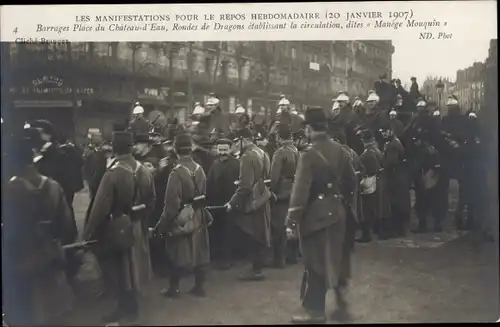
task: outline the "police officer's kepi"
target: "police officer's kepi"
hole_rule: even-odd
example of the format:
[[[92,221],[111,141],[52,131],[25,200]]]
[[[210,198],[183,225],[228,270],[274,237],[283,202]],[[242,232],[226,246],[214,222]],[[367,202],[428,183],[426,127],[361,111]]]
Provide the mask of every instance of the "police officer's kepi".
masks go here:
[[[192,140],[191,136],[187,133],[182,133],[184,134],[180,134],[176,135],[174,142],[174,147],[177,153],[178,152],[183,150],[192,149]]]
[[[235,133],[235,139],[232,141],[237,141],[243,139],[251,139],[253,136],[253,134],[251,130],[247,127],[246,127],[239,130]]]
[[[374,136],[372,132],[368,129],[364,130],[362,130],[357,133],[361,136],[361,139],[364,144],[365,143],[370,142],[374,140]]]
[[[319,125],[326,126],[328,118],[327,117],[323,108],[319,107],[311,107],[306,110],[305,115],[304,124],[307,125],[314,125],[318,126]]]
[[[113,147],[132,147],[134,139],[133,140],[133,135],[131,132],[127,131],[114,131],[112,137],[112,141]]]
[[[230,139],[224,138],[220,138],[222,139],[217,140],[216,145],[227,145],[231,146],[233,143]]]
[[[134,143],[147,143],[147,144],[151,143],[151,139],[149,135],[147,134],[136,134],[134,138]]]
[[[278,133],[279,137],[285,140],[291,139],[292,135],[291,130],[289,125],[285,124],[280,124],[278,128]]]

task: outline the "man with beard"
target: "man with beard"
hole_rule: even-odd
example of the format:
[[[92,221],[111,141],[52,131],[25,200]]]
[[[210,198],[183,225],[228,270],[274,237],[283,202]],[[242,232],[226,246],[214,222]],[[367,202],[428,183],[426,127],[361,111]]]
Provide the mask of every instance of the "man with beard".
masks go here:
[[[354,169],[347,153],[340,144],[331,141],[328,135],[327,116],[322,108],[309,108],[305,114],[306,134],[313,141],[312,146],[301,154],[299,160],[288,211],[287,226],[293,229],[298,227],[305,270],[301,290],[302,305],[305,310],[305,314],[292,317],[292,321],[297,324],[322,323],[326,321],[325,310],[325,301],[327,290],[334,288],[338,307],[337,313],[347,319],[348,312],[344,294],[347,284],[347,280],[342,280],[343,248],[346,230],[347,219],[356,217],[356,210],[353,206],[356,186],[356,179]]]
[[[253,143],[253,133],[247,128],[238,131],[238,135],[237,146],[240,153],[240,175],[237,189],[229,202],[225,205],[227,212],[234,213],[234,222],[244,233],[247,238],[247,248],[251,258],[252,266],[248,272],[243,272],[240,276],[240,280],[249,281],[262,281],[265,277],[263,272],[265,251],[270,247],[270,201],[271,193],[265,184],[265,181],[269,175],[270,166],[269,157]]]
[[[65,194],[68,203],[73,210],[73,201],[75,193],[84,188],[83,182],[82,169],[84,164],[82,154],[72,143],[60,144],[54,127],[49,121],[43,120],[38,120],[30,124],[32,128],[36,128],[40,131],[43,144],[39,150],[40,155],[35,158],[37,170],[43,175],[52,178],[60,184]]]
[[[410,180],[405,163],[405,152],[402,144],[390,126],[382,130],[382,134],[385,140],[383,165],[384,171],[384,176],[386,180],[386,186],[387,194],[390,205],[390,220],[386,223],[382,221],[382,229],[383,233],[382,237],[393,237],[397,236],[404,237],[406,234],[409,226],[411,210],[410,193]]]
[[[412,121],[407,131],[407,139],[412,141],[410,151],[406,151],[414,158],[407,158],[411,160],[412,177],[414,182],[416,198],[415,209],[419,222],[418,228],[413,232],[418,233],[427,233],[427,217],[430,213],[434,219],[434,232],[442,232],[442,220],[445,216],[448,210],[448,197],[449,179],[447,171],[443,168],[443,155],[440,154],[446,146],[439,130],[439,127],[428,110],[426,101],[422,99],[417,102],[417,114]]]
[[[99,186],[89,217],[82,234],[82,239],[87,241],[93,239],[98,241],[95,249],[102,259],[115,266],[114,276],[118,286],[117,307],[112,313],[103,317],[105,322],[135,322],[139,314],[139,305],[138,296],[152,276],[149,247],[147,220],[154,207],[155,199],[155,192],[153,178],[149,171],[132,157],[133,135],[127,131],[114,131],[113,136],[113,152],[117,155],[114,163],[106,172]],[[124,215],[128,215],[131,226],[131,236],[133,240],[131,248],[120,247],[112,241],[111,235],[120,231],[110,229],[110,220]]]
[[[130,128],[132,132],[134,135],[139,134],[148,134],[152,127],[148,120],[144,117],[144,108],[137,102],[136,102],[132,112],[132,120],[130,124]]]
[[[280,148],[274,154],[271,165],[271,181],[270,188],[273,193],[272,209],[271,213],[271,227],[274,256],[274,262],[273,267],[278,268],[285,268],[286,260],[295,263],[298,261],[298,249],[296,248],[291,251],[292,257],[286,259],[287,237],[285,225],[285,218],[287,214],[289,201],[292,189],[299,153],[292,141],[290,127],[285,125],[280,125],[277,135]]]
[[[232,141],[227,139],[221,139],[217,141],[216,149],[218,157],[214,162],[207,176],[207,200],[210,206],[223,206],[230,201],[236,189],[235,183],[239,178],[239,173],[240,165],[238,160],[229,153],[232,145]],[[223,210],[218,209],[213,211],[214,217],[214,224],[210,230],[211,252],[211,257],[217,261],[219,269],[226,270],[232,266],[232,261],[234,252],[233,249],[236,244],[233,230],[234,226],[231,220],[231,214]]]

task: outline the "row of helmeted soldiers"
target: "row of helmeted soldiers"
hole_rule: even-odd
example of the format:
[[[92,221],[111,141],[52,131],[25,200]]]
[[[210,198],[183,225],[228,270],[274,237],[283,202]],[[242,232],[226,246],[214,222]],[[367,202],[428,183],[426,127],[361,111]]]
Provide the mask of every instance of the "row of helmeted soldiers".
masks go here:
[[[118,308],[107,320],[133,316],[138,313],[137,291],[150,274],[147,226],[159,237],[150,240],[161,245],[151,251],[168,248],[166,258],[153,260],[154,270],[162,270],[162,264],[169,263],[170,286],[162,294],[177,297],[182,268],[195,268],[195,287],[192,294],[203,296],[205,279],[204,267],[210,260],[210,255],[221,262],[221,268],[230,268],[233,245],[240,243],[252,262],[251,268],[240,276],[245,280],[263,280],[267,249],[272,248],[272,265],[281,269],[288,262],[296,262],[299,255],[291,221],[304,219],[299,215],[311,200],[306,195],[311,194],[321,200],[326,193],[321,184],[329,174],[329,168],[340,173],[339,179],[349,186],[341,191],[343,200],[347,200],[348,215],[355,216],[363,231],[360,241],[369,241],[374,230],[383,238],[405,234],[410,216],[410,186],[414,185],[417,197],[416,211],[419,219],[418,232],[426,232],[428,215],[434,216],[434,230],[440,231],[447,206],[449,177],[459,179],[461,193],[457,221],[458,227],[471,227],[481,212],[481,197],[479,184],[484,180],[481,156],[481,142],[476,120],[460,114],[457,98],[451,96],[447,102],[449,115],[442,118],[429,112],[425,99],[417,102],[417,113],[406,126],[397,119],[398,108],[382,107],[377,93],[371,92],[363,105],[358,99],[351,105],[349,96],[343,92],[336,98],[331,111],[315,108],[308,110],[302,118],[291,110],[289,101],[284,98],[280,101],[277,120],[269,130],[262,130],[261,135],[246,113],[241,112],[234,127],[219,131],[211,119],[221,113],[216,98],[206,104],[211,112],[192,126],[192,132],[177,130],[172,143],[162,141],[160,135],[149,134],[150,129],[134,130],[135,119],[130,126],[115,124],[111,147],[101,144],[86,151],[84,175],[89,185],[91,200],[83,233],[84,240],[99,238],[104,217],[134,203],[134,175],[140,190],[139,204],[148,209],[140,214],[148,224],[135,224],[133,254],[113,257],[117,265],[126,264],[132,273],[123,276]],[[43,171],[62,186],[62,191],[50,183],[55,205],[44,210],[61,210],[66,223],[58,232],[67,244],[75,238],[74,217],[63,204],[70,208],[74,193],[81,188],[81,184],[68,182],[81,174],[76,170],[81,164],[67,160],[70,152],[78,159],[78,151],[64,151],[72,145],[57,145],[53,126],[47,121],[35,121],[24,127],[31,135],[28,141],[18,142],[12,152],[16,162],[16,178],[9,182],[9,190],[21,200],[13,203],[36,203],[36,198],[27,202],[30,186],[44,181],[33,168],[33,163],[46,162],[50,169]],[[338,281],[328,281],[328,287],[335,287],[339,305],[344,305],[341,290],[349,278],[347,253],[339,253],[337,249],[349,249],[348,244],[340,241],[353,239],[355,226],[345,227],[348,234],[315,220],[326,213],[310,214],[313,224],[301,223],[302,237],[316,229],[324,231],[324,235],[302,242],[302,252],[307,262],[304,280],[304,302],[318,310],[313,293],[322,294],[318,279],[336,274]],[[199,234],[191,234],[181,238],[169,237],[171,225],[187,198],[194,198],[193,192],[205,195],[208,206],[213,208],[213,226]],[[343,152],[353,175],[334,165]],[[336,253],[330,262],[323,263],[326,246]],[[231,225],[244,236],[231,241]],[[469,219],[462,224],[461,209],[468,208]],[[323,167],[316,167],[319,158],[329,163]],[[333,272],[325,273],[327,264],[335,265]],[[298,317],[296,321],[311,322],[309,317]],[[321,152],[323,156],[314,157],[314,147]],[[204,220],[211,216],[200,207]],[[9,248],[22,241],[12,239]],[[100,260],[110,260],[109,256],[104,255]],[[302,128],[302,122],[311,128]]]

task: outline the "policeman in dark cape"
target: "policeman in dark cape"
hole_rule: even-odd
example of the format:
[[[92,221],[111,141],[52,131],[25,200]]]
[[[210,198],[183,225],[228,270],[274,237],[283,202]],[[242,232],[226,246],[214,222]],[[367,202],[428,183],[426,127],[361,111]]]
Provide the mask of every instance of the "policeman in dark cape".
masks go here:
[[[311,147],[305,151],[300,156],[291,197],[287,222],[289,228],[298,228],[305,269],[301,293],[302,305],[305,310],[304,314],[293,317],[292,321],[298,324],[321,323],[326,321],[325,308],[325,298],[327,290],[334,288],[339,310],[335,313],[345,317],[347,312],[347,304],[344,297],[344,292],[347,281],[341,278],[343,259],[343,247],[348,217],[356,220],[356,210],[353,206],[356,186],[355,172],[348,154],[339,143],[331,141],[327,133],[328,129],[325,111],[321,108],[309,108],[305,114],[306,133],[312,142]],[[327,208],[328,212],[323,212],[321,208]],[[328,202],[323,204],[323,200]]]
[[[210,126],[210,116],[205,115],[200,118],[200,122],[195,128],[192,134],[193,148],[192,157],[194,161],[200,164],[206,175],[209,172],[212,165],[215,160],[215,154],[212,150],[213,145],[215,140],[211,139],[209,130]]]

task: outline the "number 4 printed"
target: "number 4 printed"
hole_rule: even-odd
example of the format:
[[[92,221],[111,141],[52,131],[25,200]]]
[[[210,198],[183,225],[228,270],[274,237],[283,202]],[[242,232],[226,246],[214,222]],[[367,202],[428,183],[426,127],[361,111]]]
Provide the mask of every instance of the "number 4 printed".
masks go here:
[[[17,26],[13,31],[13,33],[15,33],[16,34],[18,30]]]

